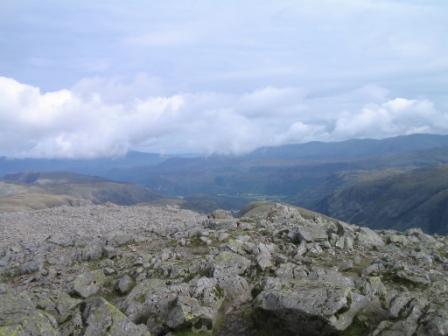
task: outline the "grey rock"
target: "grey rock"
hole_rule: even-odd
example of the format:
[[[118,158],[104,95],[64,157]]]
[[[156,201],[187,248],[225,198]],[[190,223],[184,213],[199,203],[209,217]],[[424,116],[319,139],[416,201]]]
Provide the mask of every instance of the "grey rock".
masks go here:
[[[116,272],[113,268],[109,267],[105,267],[103,270],[104,274],[108,276],[116,273]]]
[[[31,260],[21,265],[20,268],[19,274],[30,274],[36,272],[37,272],[42,269],[43,266],[41,261],[35,260]]]
[[[240,255],[230,252],[224,251],[217,255],[214,259],[215,275],[224,274],[236,274],[241,275],[249,268],[251,264],[250,260]]]
[[[133,243],[135,241],[135,237],[134,237],[131,235],[123,233],[119,233],[112,236],[109,240],[109,244],[115,247],[117,247]]]
[[[148,331],[156,335],[180,335],[201,334],[254,336],[259,335],[408,335],[412,336],[447,335],[448,306],[448,238],[444,236],[431,236],[414,229],[402,233],[390,230],[376,231],[351,225],[302,209],[277,203],[262,202],[251,206],[238,219],[225,212],[218,211],[207,217],[172,206],[134,206],[130,207],[86,205],[1,215],[0,223],[0,335],[36,336],[41,335],[81,336],[88,335],[147,335]],[[12,222],[18,224],[11,232],[6,224]]]
[[[233,220],[234,218],[231,212],[229,211],[219,209],[214,211],[210,214],[210,216],[211,218],[221,220]]]
[[[86,324],[84,336],[126,336],[130,335],[141,336],[150,336],[149,331],[143,326],[138,326],[133,323],[121,312],[114,306],[102,298],[95,298],[88,301],[85,309],[83,313]]]
[[[22,292],[16,292],[8,291],[5,293],[0,295],[0,335],[11,336],[20,335],[27,336],[42,335],[55,336],[59,335],[57,328],[57,322],[51,315],[43,311],[37,309],[28,295]]]
[[[392,319],[396,319],[400,317],[407,303],[411,301],[412,298],[410,297],[409,293],[405,292],[397,295],[391,300],[389,308],[389,314]]]
[[[73,283],[73,292],[82,297],[87,298],[98,293],[105,282],[105,278],[104,273],[100,270],[96,270],[98,271],[94,271],[83,273],[77,276]]]
[[[223,210],[214,210],[216,211],[212,212],[204,222],[204,226],[211,229],[216,230],[224,229],[229,228],[235,227],[237,226],[237,222],[236,220],[231,213],[231,212]]]
[[[354,268],[354,264],[352,260],[344,260],[339,267],[340,271],[348,271]]]
[[[426,286],[431,284],[431,281],[427,273],[426,273],[422,270],[405,267],[404,269],[398,270],[395,274],[396,278],[404,280],[412,283],[416,285],[421,285]]]
[[[385,321],[381,322],[373,333],[373,335],[384,336],[393,336],[397,335],[410,336],[415,335],[418,327],[418,322],[421,317],[423,313],[423,308],[418,301],[413,301],[407,308],[408,311],[405,314],[405,318],[401,319],[397,321]]]
[[[309,242],[324,241],[328,239],[328,235],[325,227],[320,225],[312,224],[302,224],[296,226],[292,228],[288,235],[291,240],[295,243],[299,243],[302,241]]]
[[[257,255],[256,258],[258,266],[264,271],[265,270],[273,267],[272,253],[274,250],[275,246],[271,244],[268,245],[263,243],[259,243],[257,247],[257,252],[256,250]]]
[[[226,232],[220,232],[218,236],[218,241],[222,242],[228,239],[231,236]]]
[[[256,299],[255,306],[262,321],[270,320],[279,322],[273,324],[281,327],[286,334],[299,330],[307,335],[331,335],[336,334],[338,330],[345,330],[350,324],[353,317],[365,304],[362,296],[357,296],[355,301],[352,300],[352,293],[350,289],[341,287],[334,286],[325,283],[319,284],[309,281],[300,281],[298,282],[279,283],[270,288],[266,289],[259,294]]]
[[[361,293],[365,295],[370,298],[374,298],[376,297],[380,299],[381,300],[385,300],[387,294],[387,290],[382,281],[380,277],[376,276],[372,277],[368,277],[367,279],[363,279],[361,283],[360,289]]]
[[[365,248],[380,247],[384,246],[384,242],[382,238],[374,231],[368,228],[364,227],[360,227],[358,231],[357,232],[356,239],[356,243],[360,246],[364,247]]]
[[[118,255],[118,251],[113,246],[107,245],[103,247],[103,253],[104,257],[109,258],[113,258],[117,256]]]
[[[74,260],[83,261],[90,261],[97,260],[102,258],[104,254],[103,245],[99,243],[94,243],[82,248],[80,248],[76,250],[73,258]]]
[[[135,285],[135,283],[133,279],[128,275],[125,275],[119,279],[117,283],[117,290],[118,290],[120,294],[124,295],[130,292]]]
[[[209,325],[211,330],[213,318],[214,320],[214,314],[212,310],[206,307],[201,306],[198,300],[194,298],[187,296],[177,296],[175,300],[171,303],[171,307],[166,318],[166,324],[169,328],[174,329],[181,329],[186,327],[190,327],[195,324],[199,322],[205,325]]]
[[[232,274],[218,277],[217,280],[218,287],[223,290],[223,297],[228,301],[234,303],[241,303],[249,301],[251,298],[251,287],[247,280],[243,277],[236,275],[230,275]]]
[[[304,255],[307,251],[307,245],[305,241],[301,241],[296,250],[295,257],[299,259],[300,259],[300,257]]]
[[[216,318],[223,298],[219,297],[215,281],[203,277],[202,279],[194,280],[191,284],[167,285],[166,282],[158,279],[151,279],[138,284],[127,297],[122,308],[132,321],[138,321],[147,320],[151,330],[157,330],[165,326],[172,329],[180,329],[190,327],[199,323],[212,327],[213,322]],[[154,325],[155,321],[164,321],[160,324]]]
[[[427,310],[422,318],[418,321],[419,325],[417,329],[416,335],[419,336],[431,335],[432,336],[444,336],[448,335],[448,311],[447,307],[448,303],[446,303],[442,306],[431,305]]]
[[[392,234],[387,236],[387,243],[393,243],[399,245],[404,245],[408,243],[408,238],[407,240],[406,236],[397,234]]]

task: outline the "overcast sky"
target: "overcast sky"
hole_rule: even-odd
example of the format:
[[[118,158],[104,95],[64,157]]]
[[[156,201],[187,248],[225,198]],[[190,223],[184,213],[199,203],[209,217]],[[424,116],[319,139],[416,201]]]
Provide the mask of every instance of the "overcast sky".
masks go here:
[[[0,156],[61,157],[90,157],[120,155],[131,149],[167,153],[243,153],[260,146],[320,140],[328,141],[369,137],[378,138],[411,133],[448,133],[448,2],[444,0],[292,0],[195,0],[160,1],[82,0],[0,0]]]

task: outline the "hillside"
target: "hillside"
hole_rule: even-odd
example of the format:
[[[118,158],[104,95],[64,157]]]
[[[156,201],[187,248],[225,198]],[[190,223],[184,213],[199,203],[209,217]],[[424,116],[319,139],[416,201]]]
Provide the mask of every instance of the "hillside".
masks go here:
[[[189,196],[196,194],[238,196],[250,198],[249,194],[279,196],[290,200],[304,191],[318,187],[334,174],[344,172],[381,170],[391,168],[408,169],[448,162],[448,136],[428,135],[412,135],[380,140],[353,140],[341,142],[320,143],[320,142],[264,148],[242,156],[220,156],[181,158],[171,158],[152,166],[118,169],[108,174],[109,178],[137,183],[171,195]]]
[[[448,147],[448,136],[444,135],[420,134],[414,134],[412,135],[400,136],[383,139],[355,139],[337,142],[318,142],[318,141],[301,144],[295,144],[273,147],[264,147],[256,150],[248,155],[248,158],[262,160],[304,160],[327,161],[339,161],[365,159],[365,158],[401,154],[414,151],[420,151],[443,147]]]
[[[128,205],[158,200],[162,197],[149,189],[126,183],[119,183],[101,178],[71,173],[22,173],[7,175],[0,182],[0,211],[15,211],[44,208],[65,205],[77,205],[89,203],[100,204],[108,202],[124,205]]]
[[[413,227],[419,227],[428,232],[448,234],[448,164],[435,167],[418,169],[389,176],[376,178],[366,181],[361,181],[349,187],[336,191],[315,204],[313,208],[334,217],[351,222],[375,228],[387,228],[403,230]]]
[[[276,155],[285,151],[280,147],[263,153],[264,157],[255,158],[251,155],[236,157],[184,158],[171,159],[152,167],[116,171],[110,178],[132,181],[137,184],[144,185],[170,196],[183,196],[188,206],[196,210],[209,211],[217,208],[236,209],[252,201],[263,199],[284,201],[326,212],[331,211],[319,203],[331,195],[337,196],[337,192],[359,183],[404,173],[420,168],[437,166],[448,163],[448,147],[443,147],[443,141],[438,143],[430,142],[440,137],[429,138],[427,143],[424,136],[400,137],[397,145],[391,146],[392,140],[353,141],[358,147],[358,153],[367,153],[351,159],[334,154],[326,160],[324,154],[334,149],[336,154],[338,146],[347,147],[353,142],[312,145],[327,148],[320,153],[318,149],[314,158],[305,159],[305,152],[301,160],[291,158],[275,159]],[[423,146],[436,146],[432,148],[415,150],[419,146],[414,146],[418,139],[422,140]],[[331,214],[339,215],[336,211],[337,205],[344,207],[343,203],[332,202],[333,207]],[[358,217],[348,217],[357,224]],[[370,150],[371,143],[376,144],[375,150]],[[370,221],[364,221],[359,224],[371,225]],[[384,154],[377,156],[369,156],[380,152]],[[300,149],[300,145],[287,147]],[[362,148],[363,144],[368,144],[367,149]],[[407,138],[410,146],[405,147]],[[375,203],[375,197],[370,201]],[[396,154],[389,154],[396,150]],[[433,209],[436,214],[438,209]],[[278,150],[277,154],[272,152]]]

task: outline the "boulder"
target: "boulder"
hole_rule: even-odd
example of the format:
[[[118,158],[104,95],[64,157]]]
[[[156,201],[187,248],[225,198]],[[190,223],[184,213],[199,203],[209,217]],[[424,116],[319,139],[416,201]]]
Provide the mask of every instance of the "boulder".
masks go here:
[[[214,258],[213,264],[215,269],[214,272],[215,275],[222,274],[235,274],[240,275],[244,274],[246,270],[250,267],[251,261],[247,258],[233,252],[223,251]]]
[[[352,293],[351,289],[332,285],[327,283],[321,283],[309,281],[300,281],[278,282],[274,280],[270,286],[262,291],[255,300],[256,317],[260,328],[277,328],[269,331],[274,335],[296,335],[298,330],[305,335],[336,335],[338,331],[345,330],[350,324],[355,314],[368,303],[363,296]],[[265,321],[269,321],[267,326]]]
[[[237,225],[237,220],[235,219],[230,211],[220,210],[214,210],[208,217],[204,222],[204,226],[211,229],[215,230],[219,230],[229,228],[236,227]]]
[[[84,336],[127,336],[131,335],[140,336],[150,336],[150,334],[146,327],[141,325],[137,326],[131,321],[121,312],[114,306],[102,298],[93,298],[86,303],[86,306],[83,312],[83,316],[86,324]]]
[[[123,275],[118,281],[116,287],[120,294],[124,295],[130,292],[135,285],[135,281],[128,275]]]
[[[76,277],[73,283],[73,292],[83,298],[87,298],[98,293],[103,285],[106,279],[104,274],[102,270],[97,270],[95,271],[88,272],[80,274]]]
[[[197,279],[193,279],[190,284],[181,283],[183,284],[168,285],[165,281],[158,279],[151,279],[138,284],[130,293],[125,300],[122,307],[126,315],[134,322],[143,323],[147,323],[150,330],[154,331],[167,329],[180,330],[194,326],[203,325],[206,329],[211,329],[216,318],[223,299],[223,295],[219,290],[216,280],[204,277]]]
[[[212,329],[213,322],[216,312],[211,308],[201,305],[198,300],[189,296],[180,295],[172,303],[167,315],[164,319],[165,324],[170,328],[174,330],[180,330],[194,326],[192,325],[200,326],[204,326],[208,329]]]
[[[11,336],[21,335],[26,336],[42,335],[51,336],[56,336],[61,335],[57,329],[57,322],[52,316],[44,311],[37,309],[35,305],[27,294],[20,292],[7,291],[6,293],[0,295],[0,335]]]
[[[73,260],[82,261],[92,261],[100,259],[104,256],[104,245],[98,242],[94,243],[82,248],[78,248],[74,251]]]
[[[427,335],[436,336],[444,336],[448,335],[448,303],[444,302],[446,303],[438,306],[434,304],[431,304],[426,311],[424,316],[419,320],[419,325],[417,329],[416,336],[423,336]]]
[[[369,249],[373,247],[381,247],[385,245],[385,244],[382,238],[374,231],[366,227],[360,227],[357,232],[356,235],[356,244],[363,247],[367,249]]]
[[[257,263],[261,270],[265,270],[273,267],[272,252],[274,251],[275,245],[271,244],[269,244],[259,243],[256,250],[257,255],[256,256]]]
[[[232,274],[227,275],[221,275],[216,278],[218,286],[218,288],[222,289],[224,298],[227,302],[236,303],[238,304],[249,301],[251,298],[251,290],[252,288],[248,281],[243,277]]]
[[[310,242],[318,242],[327,240],[328,236],[326,228],[318,223],[310,222],[305,222],[293,227],[290,231],[288,235],[292,242],[296,243],[300,243],[301,241]]]

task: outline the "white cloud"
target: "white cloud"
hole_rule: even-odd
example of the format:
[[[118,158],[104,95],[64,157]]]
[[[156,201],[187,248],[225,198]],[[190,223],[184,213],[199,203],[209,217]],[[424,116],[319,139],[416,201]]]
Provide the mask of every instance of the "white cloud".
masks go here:
[[[363,107],[359,113],[345,113],[337,120],[333,135],[338,138],[357,137],[369,137],[378,138],[404,134],[421,133],[444,133],[448,131],[448,113],[444,113],[437,111],[432,103],[427,100],[413,100],[402,98],[396,98],[387,101],[381,104],[370,104]]]
[[[240,154],[260,146],[302,142],[313,140],[338,140],[356,137],[382,137],[419,132],[448,132],[448,115],[436,109],[433,103],[424,99],[390,98],[387,90],[371,85],[335,95],[316,97],[307,94],[305,89],[290,87],[267,87],[241,94],[213,92],[181,93],[174,95],[157,94],[158,87],[152,79],[143,76],[127,83],[99,78],[80,81],[73,89],[48,92],[43,92],[38,88],[4,77],[0,77],[0,155],[39,157],[91,157],[120,155],[131,149],[176,153],[181,152]]]

